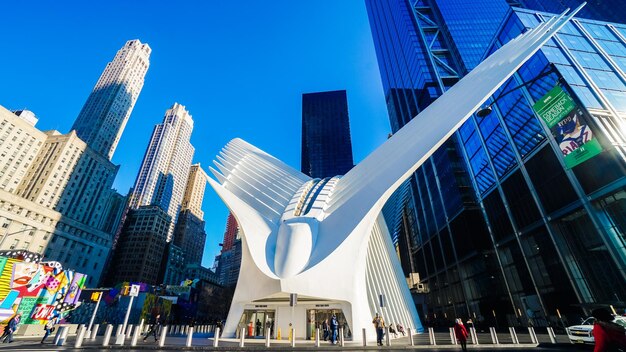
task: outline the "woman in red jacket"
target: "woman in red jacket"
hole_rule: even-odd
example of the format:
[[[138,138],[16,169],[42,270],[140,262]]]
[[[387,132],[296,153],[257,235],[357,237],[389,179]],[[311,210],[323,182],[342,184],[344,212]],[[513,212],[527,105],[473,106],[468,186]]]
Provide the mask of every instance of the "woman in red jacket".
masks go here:
[[[456,319],[455,321],[454,330],[455,336],[462,348],[462,351],[467,351],[467,342],[468,332],[464,325],[462,321],[462,319]]]
[[[608,310],[604,308],[600,308],[592,311],[592,315],[596,320],[592,331],[595,341],[595,345],[594,352],[598,352],[626,350],[626,330],[621,326],[612,322],[614,318]]]

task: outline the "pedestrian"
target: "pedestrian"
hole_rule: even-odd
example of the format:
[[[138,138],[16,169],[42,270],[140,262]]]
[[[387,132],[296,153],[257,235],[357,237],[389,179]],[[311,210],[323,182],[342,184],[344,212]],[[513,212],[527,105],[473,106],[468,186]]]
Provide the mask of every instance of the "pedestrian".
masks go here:
[[[389,325],[389,332],[390,336],[392,333],[394,336],[394,338],[397,338],[397,334],[395,328],[394,330],[394,325],[395,324],[391,323]]]
[[[161,323],[160,319],[160,315],[157,315],[150,325],[148,331],[144,337],[143,340],[145,342],[147,338],[151,335],[155,336],[154,337],[155,342],[157,342],[158,341],[157,334],[160,328]]]
[[[595,319],[595,321],[592,332],[595,340],[595,345],[594,352],[616,351],[620,350],[626,350],[626,336],[624,327],[617,324],[613,323],[614,317],[607,309],[603,308],[592,310],[592,315]]]
[[[338,321],[335,314],[333,314],[330,321],[330,337],[332,345],[337,343],[338,329]]]
[[[261,336],[262,323],[261,323],[259,319],[257,319],[256,324],[256,332],[255,336]]]
[[[10,319],[6,327],[5,328],[5,333],[4,331],[2,342],[6,343],[8,339],[8,343],[12,343],[13,341],[13,334],[17,329],[19,325],[21,318],[21,314],[19,313],[18,312],[15,316]]]
[[[468,332],[464,325],[462,321],[462,319],[456,319],[455,321],[454,330],[455,336],[462,348],[462,351],[467,351],[467,342]]]
[[[328,319],[325,319],[322,324],[323,336],[323,340],[326,341],[329,337],[329,328]]]
[[[44,329],[45,332],[43,337],[40,344],[44,344],[48,336],[55,331],[55,325],[56,325],[58,321],[58,317],[56,316],[54,317],[53,317],[45,324]]]
[[[377,312],[372,322],[374,324],[376,331],[377,340],[377,344],[378,346],[382,346],[383,345],[382,341],[384,332],[383,330],[385,326],[384,319]]]

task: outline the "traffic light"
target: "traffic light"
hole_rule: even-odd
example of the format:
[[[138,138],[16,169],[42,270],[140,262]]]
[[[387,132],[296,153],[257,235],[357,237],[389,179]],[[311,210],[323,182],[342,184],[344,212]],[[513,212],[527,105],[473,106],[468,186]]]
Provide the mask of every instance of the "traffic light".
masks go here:
[[[91,295],[91,300],[95,302],[99,300],[102,294],[102,292],[93,292]]]

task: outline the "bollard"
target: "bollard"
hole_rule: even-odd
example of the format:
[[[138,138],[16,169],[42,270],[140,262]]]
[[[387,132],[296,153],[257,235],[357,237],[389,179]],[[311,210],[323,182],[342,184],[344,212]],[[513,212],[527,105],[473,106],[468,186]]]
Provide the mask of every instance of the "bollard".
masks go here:
[[[123,327],[123,325],[122,324],[118,324],[116,329],[115,336],[117,336],[121,334],[122,333],[121,331]]]
[[[339,338],[340,346],[343,347],[345,346],[344,340],[343,327],[341,328],[339,328]]]
[[[113,325],[108,323],[105,329],[105,332],[103,340],[103,345],[101,346],[108,346],[110,341],[110,339],[113,329]]]
[[[407,332],[409,340],[409,344],[410,346],[414,346],[414,341],[412,332],[411,328],[407,328]]]
[[[457,345],[458,343],[455,335],[454,328],[450,327],[449,330],[451,340],[451,344],[453,345]]]
[[[192,343],[193,336],[194,330],[194,328],[193,327],[189,327],[187,332],[186,347],[191,347]]]
[[[296,330],[297,329],[293,328],[291,330],[291,347],[295,347],[296,335],[295,336],[296,332]]]
[[[499,342],[496,331],[494,327],[489,327],[490,331],[492,342],[494,345],[498,345],[499,343]]]
[[[69,329],[67,326],[63,326],[59,328],[59,334],[60,334],[58,339],[54,339],[57,341],[56,344],[58,346],[63,346],[65,342],[65,340],[69,331]]]
[[[470,327],[470,333],[472,341],[473,344],[475,345],[479,345],[479,344],[475,327]]]
[[[265,341],[265,347],[270,347],[270,336],[271,330],[270,328],[266,328]],[[319,334],[318,337],[318,343],[317,347],[319,347]]]
[[[165,343],[168,327],[167,325],[166,325],[161,328],[161,332],[159,342],[159,347],[163,347]]]
[[[90,338],[92,341],[96,339],[99,328],[99,324],[94,324],[92,328],[91,334]]]
[[[432,327],[429,327],[428,330],[429,336],[429,340],[431,345],[437,345],[435,337],[434,330]]]
[[[316,328],[315,331],[315,347],[320,347],[320,333],[319,328]]]
[[[362,338],[363,346],[366,347],[367,345],[367,341],[366,330],[367,332],[366,328],[363,328],[362,331]]]
[[[554,332],[552,328],[553,327],[547,327],[547,331],[550,338],[552,344],[556,344],[556,337]]]
[[[220,328],[216,326],[215,331],[213,343],[213,347],[218,347],[219,341]]]
[[[127,326],[127,330],[125,334],[126,337],[129,338],[132,336],[133,326],[133,324],[128,324]]]
[[[509,329],[513,345],[514,344],[519,344],[519,341],[514,327],[509,327]]]
[[[389,327],[386,327],[385,330],[385,334],[386,346],[390,346],[390,342]]]
[[[240,336],[239,347],[244,347],[245,335],[245,328],[242,327],[241,329]]]
[[[534,344],[538,344],[538,340],[533,327],[528,327],[529,335],[532,343]]]
[[[83,325],[81,325],[78,332],[74,346],[75,348],[79,348],[81,347],[86,333],[87,328]]]
[[[183,327],[183,334],[186,334],[184,335],[188,334],[189,328],[190,327],[186,325],[184,326]]]
[[[136,346],[137,344],[138,339],[142,333],[141,330],[142,330],[142,326],[141,324],[135,327],[134,333],[132,336],[131,342],[131,346]]]

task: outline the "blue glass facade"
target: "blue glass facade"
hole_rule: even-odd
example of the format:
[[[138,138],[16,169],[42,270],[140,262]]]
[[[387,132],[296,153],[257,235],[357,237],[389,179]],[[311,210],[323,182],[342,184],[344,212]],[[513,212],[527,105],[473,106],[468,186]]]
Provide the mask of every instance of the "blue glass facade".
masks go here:
[[[624,127],[626,84],[624,69],[626,54],[626,26],[578,19],[568,25],[493,95],[493,112],[485,117],[473,116],[413,177],[398,220],[391,222],[405,273],[418,272],[426,288],[418,305],[427,323],[436,324],[445,317],[464,316],[491,323],[496,319],[502,324],[530,324],[541,326],[557,322],[556,309],[562,313],[565,323],[574,323],[596,305],[626,307],[626,131]],[[484,24],[467,20],[467,28],[455,21],[460,31],[456,33],[445,22],[446,12],[473,13],[462,6],[481,6],[482,0],[461,5],[452,0],[420,1],[413,7],[400,0],[382,1],[405,6],[414,18],[421,18],[423,13],[434,14],[428,26],[416,19],[414,33],[421,34],[423,54],[431,65],[421,66],[433,79],[437,94],[456,82],[450,70],[442,73],[435,56],[449,55],[451,71],[462,74],[475,54],[461,43],[472,39],[471,33]],[[601,154],[570,169],[565,166],[560,148],[549,130],[533,111],[531,106],[558,83],[586,110],[594,133],[605,148]],[[487,54],[551,15],[515,8],[505,13],[485,50]],[[382,74],[393,69],[380,59],[381,52],[394,52],[389,42],[381,43],[374,26],[389,14],[377,12],[382,6],[377,0],[367,3]],[[445,47],[429,45],[424,34],[428,31],[440,32]],[[391,121],[402,121],[393,105],[389,110]],[[384,89],[388,99],[396,93],[388,80]],[[556,72],[544,74],[554,66]],[[484,1],[485,7],[494,2]]]
[[[623,22],[626,11],[626,3],[622,0],[587,0],[587,5],[579,12],[578,16],[582,18],[614,22]],[[516,0],[524,8],[553,13],[560,13],[569,8],[573,9],[579,6],[584,0]]]
[[[353,159],[346,90],[334,91],[302,94],[302,146],[301,171],[314,178],[323,178],[346,174],[353,166]]]

